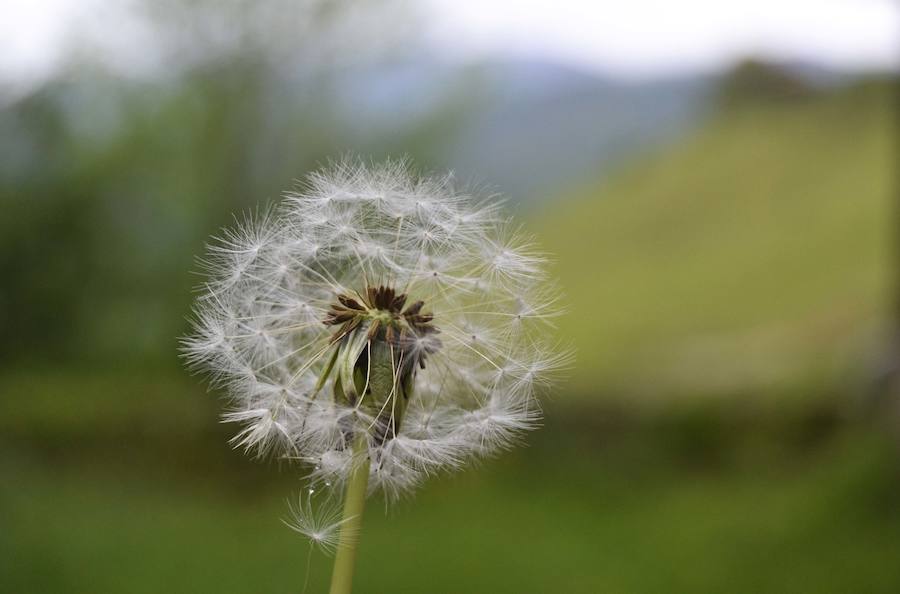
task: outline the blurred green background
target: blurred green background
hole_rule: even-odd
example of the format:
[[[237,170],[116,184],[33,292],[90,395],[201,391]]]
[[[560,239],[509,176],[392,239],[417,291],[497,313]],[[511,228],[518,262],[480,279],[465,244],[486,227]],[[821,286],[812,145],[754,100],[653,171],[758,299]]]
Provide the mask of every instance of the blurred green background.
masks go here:
[[[417,35],[423,16],[401,3],[322,2],[303,5],[166,1],[106,15],[108,29],[131,41],[123,58],[96,36],[72,39],[64,62],[47,75],[4,79],[0,99],[0,591],[21,593],[300,592],[308,545],[280,523],[303,472],[285,463],[249,461],[226,444],[233,428],[219,425],[217,397],[182,369],[176,351],[198,278],[194,258],[234,213],[267,204],[323,160],[351,151],[376,158],[408,154],[424,169],[453,167],[462,182],[509,194],[509,207],[551,254],[569,306],[558,333],[577,347],[577,363],[547,403],[545,427],[527,437],[527,446],[465,472],[434,480],[416,497],[388,508],[375,500],[366,515],[356,583],[358,593],[407,592],[900,592],[900,468],[896,374],[898,360],[896,74],[833,70],[814,63],[747,59],[713,71],[627,80],[536,57],[452,60],[430,51]],[[331,560],[313,554],[308,592],[325,591]]]

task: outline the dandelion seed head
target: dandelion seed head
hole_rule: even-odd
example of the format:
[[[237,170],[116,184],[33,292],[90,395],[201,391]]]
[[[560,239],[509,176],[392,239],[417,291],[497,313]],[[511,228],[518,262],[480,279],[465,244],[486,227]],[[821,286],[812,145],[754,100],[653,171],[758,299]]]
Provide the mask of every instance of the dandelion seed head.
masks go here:
[[[374,165],[347,159],[312,174],[277,207],[236,221],[210,246],[200,265],[208,276],[196,301],[192,334],[183,340],[183,352],[189,366],[207,371],[213,384],[226,390],[230,404],[223,419],[239,426],[232,443],[255,455],[288,457],[312,463],[311,483],[332,491],[344,483],[353,469],[349,448],[352,436],[364,435],[370,464],[370,492],[380,490],[392,498],[410,492],[431,475],[508,448],[540,419],[539,397],[550,389],[556,371],[570,363],[567,353],[550,342],[548,328],[559,311],[559,292],[546,273],[546,261],[528,236],[503,217],[498,201],[469,195],[455,188],[452,176],[420,176],[403,160]],[[327,547],[328,524],[299,513],[291,527]]]

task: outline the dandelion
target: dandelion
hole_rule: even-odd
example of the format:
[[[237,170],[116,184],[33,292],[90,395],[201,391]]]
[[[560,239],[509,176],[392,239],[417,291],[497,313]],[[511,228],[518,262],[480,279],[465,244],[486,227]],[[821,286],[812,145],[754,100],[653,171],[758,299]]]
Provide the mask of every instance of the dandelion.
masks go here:
[[[239,222],[210,247],[203,264],[209,276],[196,303],[193,334],[183,341],[184,354],[191,365],[209,371],[213,384],[226,390],[231,405],[223,420],[241,425],[232,443],[255,455],[287,457],[308,464],[310,489],[326,490],[343,500],[343,513],[318,515],[308,501],[293,508],[291,526],[326,550],[337,549],[331,592],[350,592],[356,538],[344,537],[358,533],[366,496],[379,490],[390,500],[412,491],[428,477],[508,448],[540,420],[539,393],[547,388],[555,373],[568,363],[568,356],[551,342],[548,331],[559,311],[559,296],[545,269],[545,259],[528,238],[503,217],[499,203],[457,192],[450,177],[418,176],[405,161],[368,165],[359,161],[344,161],[316,173],[274,209]]]

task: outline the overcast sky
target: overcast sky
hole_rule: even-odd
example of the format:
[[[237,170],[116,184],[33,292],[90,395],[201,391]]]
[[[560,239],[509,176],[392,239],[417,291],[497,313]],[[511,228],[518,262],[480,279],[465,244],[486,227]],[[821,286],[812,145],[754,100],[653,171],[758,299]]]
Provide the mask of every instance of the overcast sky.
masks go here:
[[[718,69],[745,55],[758,55],[785,60],[805,60],[840,69],[900,69],[900,10],[895,0],[681,0],[677,1],[623,0],[618,2],[595,0],[422,0],[416,4],[421,13],[424,37],[437,52],[461,59],[520,56],[565,62],[578,66],[639,78]],[[4,0],[0,24],[0,76],[7,78],[39,78],[52,71],[67,49],[65,42],[73,30],[89,27],[102,36],[114,37],[118,33],[126,44],[129,36],[120,34],[127,26],[109,17],[111,7],[129,4],[127,0],[109,3],[98,0]]]
[[[896,69],[900,63],[900,4],[894,0],[764,0],[742,1],[716,0],[623,0],[618,2],[590,0],[492,0],[488,1],[430,0],[436,15],[432,37],[449,51],[464,54],[513,54],[548,57],[593,68],[634,76],[653,75],[721,68],[739,58],[753,54],[785,60],[806,60],[841,69]]]

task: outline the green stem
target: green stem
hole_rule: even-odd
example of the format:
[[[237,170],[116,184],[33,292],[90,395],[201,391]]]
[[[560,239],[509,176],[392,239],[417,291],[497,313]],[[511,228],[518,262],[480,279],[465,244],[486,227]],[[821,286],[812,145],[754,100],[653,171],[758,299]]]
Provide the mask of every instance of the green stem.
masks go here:
[[[340,541],[335,558],[331,583],[330,594],[350,594],[351,590],[356,554],[365,502],[370,466],[370,461],[367,450],[367,441],[365,432],[359,432],[353,443],[353,469],[346,486]]]

